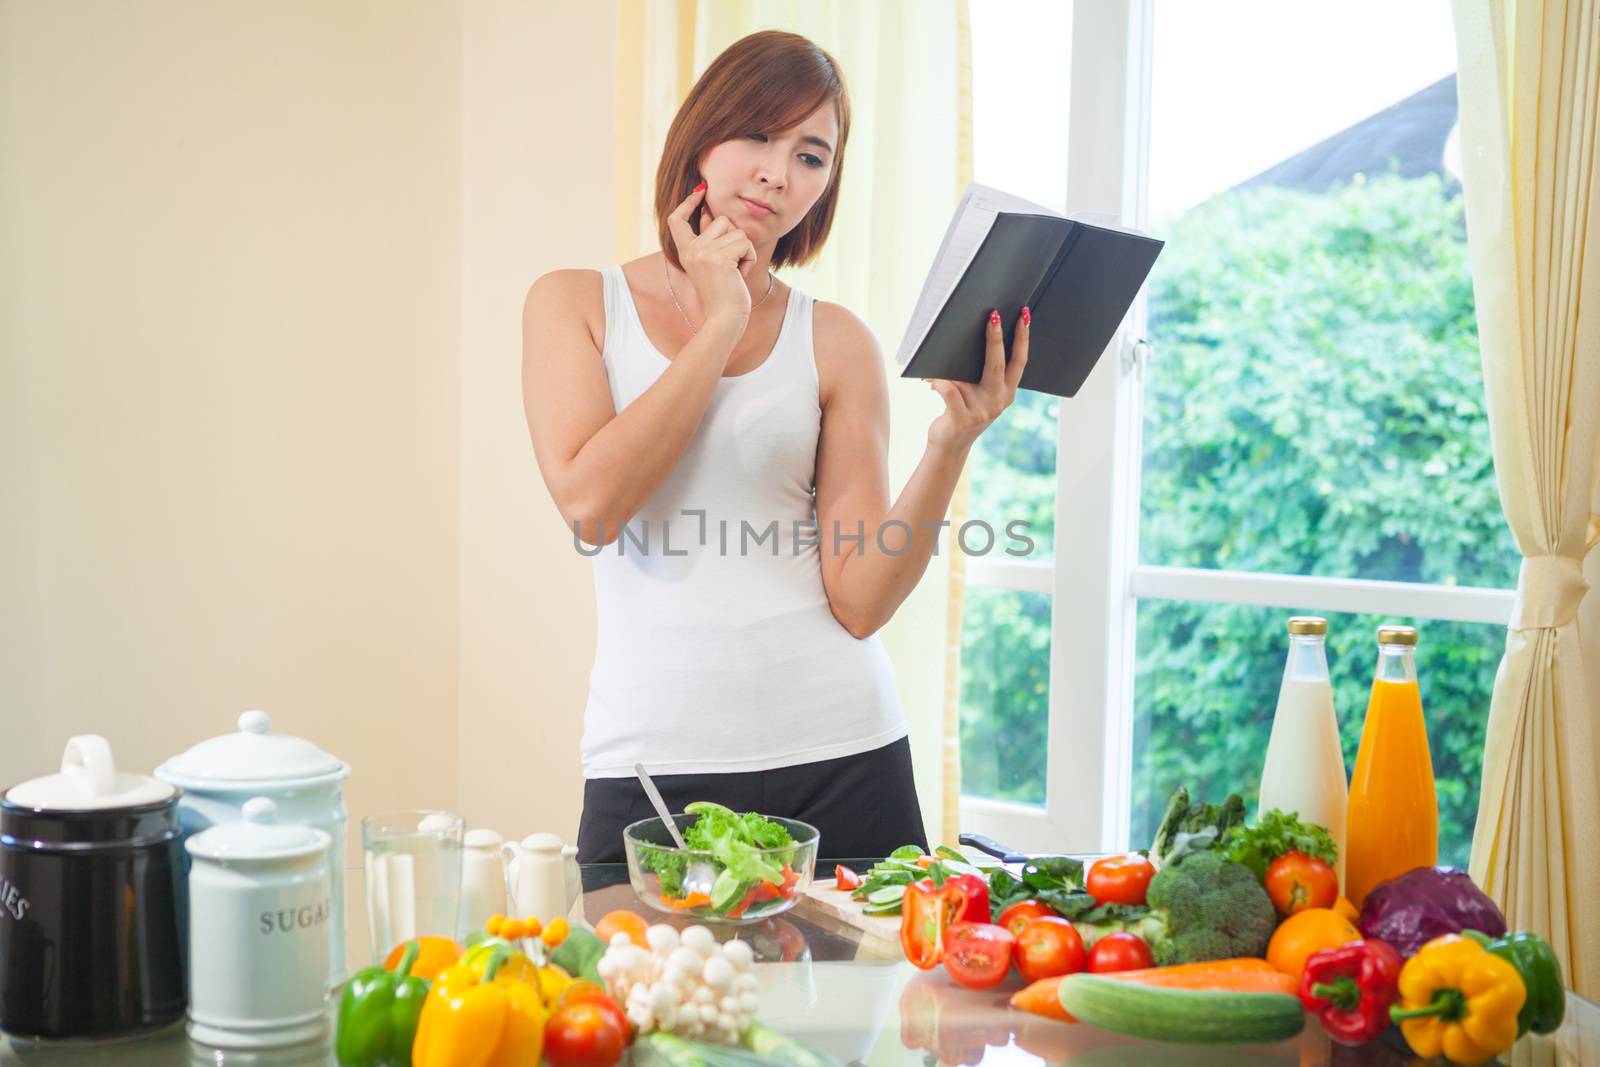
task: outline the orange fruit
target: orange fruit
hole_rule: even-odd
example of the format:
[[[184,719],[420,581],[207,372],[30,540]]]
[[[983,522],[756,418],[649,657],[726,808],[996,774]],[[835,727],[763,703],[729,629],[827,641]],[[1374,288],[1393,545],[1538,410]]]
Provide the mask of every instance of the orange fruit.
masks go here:
[[[633,912],[625,909],[619,909],[610,912],[603,916],[595,928],[596,935],[603,941],[609,944],[613,936],[619,932],[626,933],[631,941],[638,946],[649,948],[645,935],[648,925],[645,919]]]
[[[1345,916],[1331,908],[1306,908],[1288,917],[1278,926],[1269,943],[1266,958],[1273,967],[1298,981],[1310,956],[1324,949],[1336,947],[1361,939],[1361,933]]]
[[[1347,898],[1341,895],[1337,899],[1333,906],[1333,910],[1342,915],[1352,923],[1356,923],[1359,918],[1359,911]]]
[[[435,936],[418,937],[420,951],[409,972],[413,976],[430,980],[459,959],[463,950],[461,946],[452,940]],[[394,948],[384,961],[383,968],[391,971],[397,968],[403,955],[405,942]]]

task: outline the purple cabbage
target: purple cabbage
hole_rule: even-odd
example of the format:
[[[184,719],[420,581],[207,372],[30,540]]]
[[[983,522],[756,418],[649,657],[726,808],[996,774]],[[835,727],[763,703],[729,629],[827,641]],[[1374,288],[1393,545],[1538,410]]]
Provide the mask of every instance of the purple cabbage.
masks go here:
[[[1445,867],[1419,867],[1375,887],[1366,897],[1357,924],[1363,936],[1388,941],[1403,957],[1410,958],[1421,946],[1436,937],[1469,929],[1479,931],[1493,938],[1506,934],[1506,923],[1501,910],[1473,882],[1466,872]]]

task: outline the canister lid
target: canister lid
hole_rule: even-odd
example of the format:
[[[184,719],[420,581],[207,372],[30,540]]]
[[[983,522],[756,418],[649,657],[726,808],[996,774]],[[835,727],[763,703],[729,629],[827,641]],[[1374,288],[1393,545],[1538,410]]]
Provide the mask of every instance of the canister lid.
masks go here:
[[[236,782],[277,782],[324,777],[347,769],[340,760],[304,739],[271,733],[271,719],[264,710],[249,710],[238,717],[238,731],[201,741],[156,769],[157,777],[188,788],[226,785]]]
[[[69,810],[78,811],[138,807],[171,799],[177,793],[173,786],[144,775],[117,772],[109,743],[102,735],[78,735],[69,739],[65,747],[59,772],[21,783],[4,792],[4,801],[21,808],[58,811]]]
[[[276,823],[277,804],[269,797],[253,797],[243,805],[241,820],[217,825],[192,836],[185,842],[190,854],[207,859],[243,861],[284,859],[324,852],[331,842],[330,834],[308,826]]]

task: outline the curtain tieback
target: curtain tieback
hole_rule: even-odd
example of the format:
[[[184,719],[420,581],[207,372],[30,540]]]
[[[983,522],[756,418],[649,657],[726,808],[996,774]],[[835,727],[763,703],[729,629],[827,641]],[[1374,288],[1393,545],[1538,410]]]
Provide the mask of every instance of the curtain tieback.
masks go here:
[[[1589,588],[1580,560],[1560,555],[1526,557],[1521,564],[1516,596],[1511,615],[1510,628],[1516,630],[1560,628],[1575,621],[1582,601]]]

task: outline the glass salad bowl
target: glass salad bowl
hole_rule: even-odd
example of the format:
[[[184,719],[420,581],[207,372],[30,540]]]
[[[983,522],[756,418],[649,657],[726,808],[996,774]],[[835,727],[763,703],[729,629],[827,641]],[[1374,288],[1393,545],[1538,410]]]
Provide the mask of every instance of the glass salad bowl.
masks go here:
[[[758,922],[794,908],[813,880],[819,837],[818,829],[803,822],[748,813],[741,816],[714,805],[695,805],[700,811],[673,816],[690,845],[706,844],[710,847],[679,849],[659,816],[628,824],[623,833],[630,884],[643,902],[659,911],[703,922],[741,925]],[[712,820],[697,834],[693,828],[701,819]],[[706,832],[713,825],[717,833]]]

